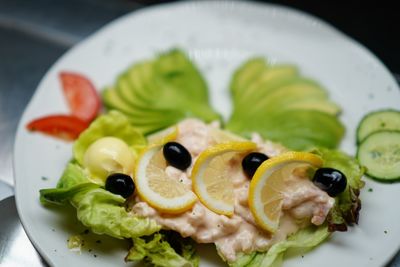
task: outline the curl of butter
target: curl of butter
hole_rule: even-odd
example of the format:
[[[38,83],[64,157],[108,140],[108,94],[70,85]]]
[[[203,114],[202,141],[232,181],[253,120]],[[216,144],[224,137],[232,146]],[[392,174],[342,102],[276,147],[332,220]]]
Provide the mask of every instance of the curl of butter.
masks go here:
[[[91,177],[94,182],[104,184],[108,176],[113,173],[121,173],[129,175],[132,175],[134,167],[134,156],[128,145],[123,141],[114,137],[104,137],[97,140],[91,144],[85,153],[83,163],[84,167],[89,171]]]

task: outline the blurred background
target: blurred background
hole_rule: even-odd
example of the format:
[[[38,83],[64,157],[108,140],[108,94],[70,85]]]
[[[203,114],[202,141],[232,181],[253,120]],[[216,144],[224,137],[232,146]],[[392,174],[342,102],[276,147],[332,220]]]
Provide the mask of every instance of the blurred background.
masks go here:
[[[152,5],[169,1],[95,0],[0,0],[0,137],[2,141],[0,152],[0,180],[12,183],[11,157],[13,140],[18,121],[25,106],[28,102],[41,78],[49,67],[68,49],[110,21],[124,14]],[[363,44],[379,57],[398,78],[400,73],[400,41],[398,23],[398,13],[394,4],[390,4],[362,1],[347,1],[343,4],[339,1],[265,1],[294,7],[320,17]]]

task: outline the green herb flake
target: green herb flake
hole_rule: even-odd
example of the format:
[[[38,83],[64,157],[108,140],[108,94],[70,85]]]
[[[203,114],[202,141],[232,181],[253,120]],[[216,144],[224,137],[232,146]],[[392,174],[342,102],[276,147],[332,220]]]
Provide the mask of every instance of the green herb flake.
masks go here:
[[[76,252],[81,253],[81,249],[84,244],[84,240],[83,240],[81,235],[72,235],[74,236],[70,236],[70,238],[68,240],[68,248],[72,251]]]

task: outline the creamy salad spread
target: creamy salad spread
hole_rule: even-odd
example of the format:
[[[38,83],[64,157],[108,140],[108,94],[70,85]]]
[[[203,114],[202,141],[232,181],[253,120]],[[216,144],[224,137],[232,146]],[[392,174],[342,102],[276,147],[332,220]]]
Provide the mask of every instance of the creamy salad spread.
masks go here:
[[[334,199],[313,184],[306,175],[307,166],[299,166],[286,168],[285,182],[287,189],[283,195],[282,214],[278,231],[272,235],[258,227],[248,207],[248,195],[250,180],[242,170],[239,157],[235,156],[230,160],[226,170],[231,178],[234,186],[235,204],[234,216],[218,215],[207,208],[198,200],[191,210],[176,215],[161,213],[136,196],[136,201],[130,210],[133,214],[153,219],[165,229],[173,230],[180,233],[184,237],[190,237],[199,243],[215,243],[220,254],[228,261],[234,261],[238,253],[248,253],[254,251],[265,251],[273,244],[285,239],[289,235],[310,224],[320,225],[324,222],[329,211],[334,204]],[[195,162],[200,153],[208,147],[217,144],[212,131],[219,128],[219,123],[212,123],[208,125],[196,119],[187,119],[178,124],[179,134],[176,141],[185,146],[192,156],[192,163]],[[269,142],[264,142],[258,134],[254,134],[251,140],[257,144],[259,152],[265,153],[268,157],[273,157],[287,151],[282,146]],[[192,165],[185,172],[168,165],[165,170],[168,176],[177,180],[191,189],[190,175],[192,170]]]

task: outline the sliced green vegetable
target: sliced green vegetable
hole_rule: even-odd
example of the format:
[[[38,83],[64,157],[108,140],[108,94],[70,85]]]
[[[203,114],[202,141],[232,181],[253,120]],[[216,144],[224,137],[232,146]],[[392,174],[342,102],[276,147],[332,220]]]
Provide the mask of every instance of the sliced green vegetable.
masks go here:
[[[304,101],[304,100],[315,99],[322,101],[325,101],[327,98],[327,92],[314,82],[308,79],[300,78],[296,78],[298,79],[293,79],[291,83],[278,87],[273,90],[270,90],[264,93],[260,88],[260,90],[257,97],[258,101],[254,102],[254,104],[248,107],[251,111],[254,114],[261,111],[265,112],[265,114],[269,114],[270,112],[274,112],[293,103]]]
[[[277,90],[283,86],[289,85],[298,80],[298,71],[296,67],[292,65],[275,65],[267,68],[250,83],[249,83],[247,88],[243,89],[243,94],[238,97],[238,108],[241,109],[249,105],[247,104],[256,100],[262,100],[264,95],[265,96],[272,92]]]
[[[395,130],[400,131],[400,111],[389,109],[385,110],[381,110],[372,112],[365,115],[359,124],[357,131],[357,143],[361,143],[367,136],[374,132],[385,130]]]
[[[95,141],[103,137],[110,136],[116,137],[123,140],[125,142],[131,147],[133,152],[136,153],[136,149],[142,147],[146,144],[146,141],[142,134],[141,134],[131,125],[126,116],[121,113],[117,111],[110,111],[110,112],[97,118],[80,136],[74,144],[73,148],[74,156],[78,163],[82,165],[84,155],[88,147]]]
[[[130,121],[141,133],[148,134],[172,125],[187,117],[196,117],[208,121],[219,120],[220,116],[210,107],[208,100],[208,93],[206,84],[198,70],[182,51],[176,49],[159,55],[155,60],[140,62],[131,67],[124,74],[120,75],[113,89],[108,89],[103,95],[104,101],[107,107],[119,110],[128,116]]]
[[[257,115],[258,121],[254,118],[246,118],[243,120],[230,121],[226,126],[227,129],[250,139],[252,132],[260,133],[265,138],[280,143],[293,150],[306,150],[316,146],[320,146],[330,148],[335,148],[339,143],[344,134],[344,128],[337,118],[328,114],[316,111],[306,110],[290,110],[282,112],[266,115],[263,117]]]
[[[242,94],[244,90],[246,90],[250,83],[257,79],[258,76],[266,69],[267,65],[264,58],[260,58],[256,57],[257,58],[252,58],[245,62],[242,66],[237,69],[233,75],[230,87],[231,93],[234,99],[236,99]]]
[[[334,116],[338,115],[341,111],[341,108],[336,104],[328,100],[322,100],[318,98],[311,98],[307,99],[303,99],[289,103],[286,105],[281,107],[282,110],[313,110],[329,114]]]
[[[329,100],[327,92],[321,85],[310,79],[302,77],[295,66],[289,65],[262,66],[262,60],[256,58],[247,62],[236,71],[230,86],[234,105],[232,114],[226,125],[227,129],[248,138],[255,132],[260,134],[265,138],[282,144],[293,150],[306,150],[312,147],[319,146],[330,148],[337,148],[344,134],[344,127],[336,117],[340,112],[339,106]]]
[[[367,175],[380,181],[389,182],[400,181],[400,131],[380,131],[378,132],[374,132],[366,137],[359,145],[357,153],[357,157],[361,164],[367,167]]]
[[[191,267],[197,267],[199,264],[199,258],[195,252],[194,243],[190,238],[182,238],[179,234],[169,231],[164,231],[162,232],[151,235],[153,236],[132,238],[133,244],[126,258],[126,261],[138,261],[143,260],[153,266],[166,267],[184,266]]]

